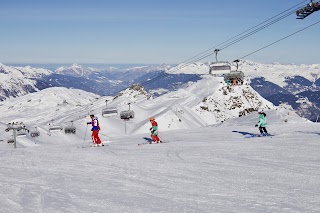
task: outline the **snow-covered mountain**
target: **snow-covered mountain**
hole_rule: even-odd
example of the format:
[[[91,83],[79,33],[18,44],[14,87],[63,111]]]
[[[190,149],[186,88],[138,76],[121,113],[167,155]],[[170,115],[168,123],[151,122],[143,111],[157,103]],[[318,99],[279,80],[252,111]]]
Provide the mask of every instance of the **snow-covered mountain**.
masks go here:
[[[60,67],[54,72],[47,70],[50,74],[42,75],[31,75],[27,73],[19,76],[15,81],[21,81],[21,78],[32,77],[33,83],[33,87],[31,91],[36,91],[52,87],[59,87],[74,88],[83,90],[101,95],[113,95],[133,84],[148,81],[148,79],[152,79],[157,76],[163,74],[170,66],[164,64],[160,65],[136,66],[128,68],[104,67],[98,69],[75,64],[71,66]],[[183,80],[189,75],[181,74],[179,75],[168,75],[164,81],[168,84],[167,88],[163,82],[159,83],[155,82],[147,86],[150,89],[158,88],[161,83],[161,89],[164,85],[166,90],[167,91],[178,88],[180,84],[186,83]],[[11,88],[2,91],[3,95],[2,99],[14,96],[24,95],[26,93],[17,93],[16,90],[26,90],[20,84],[16,84],[18,88]],[[36,69],[29,66],[24,68],[26,71],[37,70],[46,70],[44,69]],[[12,67],[10,69],[21,69],[23,68]],[[3,71],[3,75],[8,75],[8,72]],[[7,68],[8,66],[2,65]]]
[[[36,79],[46,76],[50,75],[52,72],[46,69],[33,68],[29,66],[25,67],[14,67],[5,65],[0,63],[0,100],[4,100],[8,97],[15,97],[27,94],[31,92],[39,91],[36,85],[37,83]]]
[[[246,60],[244,60],[239,62],[239,66],[238,70],[243,71],[246,77],[250,79],[259,78],[263,78],[267,81],[273,82],[275,84],[283,88],[292,86],[290,80],[297,76],[300,76],[316,85],[320,77],[320,64],[315,64],[307,65],[303,64],[301,65],[272,63],[274,64],[264,64]],[[180,64],[168,70],[168,72],[172,73],[194,74],[209,74],[209,63],[196,62],[191,64]],[[236,70],[236,64],[231,64],[232,71]],[[297,78],[295,83],[300,83]]]
[[[298,114],[311,120],[315,121],[320,112],[320,65],[318,64],[305,65],[283,64],[276,63],[270,64],[263,64],[250,61],[241,61],[239,64],[239,70],[243,71],[245,75],[245,79],[250,82],[250,85],[261,95],[268,100],[277,105],[284,103],[288,103],[295,109]],[[170,73],[187,73],[208,74],[209,70],[208,63],[201,63],[188,64],[181,64],[174,68],[170,69]],[[297,101],[302,98],[307,98],[310,104],[306,105]],[[233,64],[232,70],[236,70],[236,68]]]
[[[209,72],[209,67],[208,63],[196,62],[195,63],[187,64],[186,63],[178,64],[178,65],[167,70],[168,73],[181,74],[208,74]]]
[[[113,98],[107,97],[98,98],[98,96],[79,90],[69,90],[65,88],[51,88],[6,101],[0,106],[0,109],[4,114],[1,119],[4,123],[12,121],[13,117],[18,113],[19,115],[14,121],[20,121],[32,126],[37,125],[41,128],[46,129],[48,124],[53,120],[55,124],[67,125],[71,120],[82,123],[81,120],[89,114],[95,114],[100,115],[105,107],[105,101],[109,99],[108,106],[109,107],[118,109],[118,115],[123,111],[130,109],[135,112],[135,116],[127,130],[127,134],[138,134],[145,133],[148,129],[149,122],[148,118],[152,116],[156,117],[158,121],[163,123],[161,130],[184,129],[219,124],[229,119],[246,115],[258,109],[274,109],[273,104],[265,100],[248,85],[241,85],[231,88],[226,86],[222,78],[218,77],[207,76],[196,82],[190,82],[182,88],[155,98],[142,87],[139,85],[134,85],[123,91]],[[101,118],[101,122],[110,125],[107,130],[106,134],[120,134],[118,127],[124,122],[118,116],[108,118]]]
[[[123,91],[116,97],[101,97],[80,90],[61,88],[50,88],[23,96],[6,100],[0,103],[0,183],[0,204],[3,212],[196,212],[316,212],[320,209],[319,200],[320,173],[319,154],[319,124],[312,123],[298,116],[292,111],[279,107],[274,107],[246,84],[228,89],[220,77],[207,76],[196,82],[190,82],[182,88],[152,99],[142,87],[136,85]],[[12,138],[12,131],[5,132],[6,122],[24,122],[31,131],[37,127],[40,133],[39,137],[33,138],[29,135],[17,137],[17,150],[6,142]],[[260,131],[254,127],[258,119],[257,113],[249,111],[264,107],[267,114],[268,124],[267,128],[272,137],[261,137],[245,138]],[[90,147],[91,139],[90,128],[87,124],[90,113],[98,116],[101,129],[99,134],[105,145],[104,147]],[[118,112],[129,109],[128,102],[136,116],[128,121],[120,120],[119,114],[102,118],[101,113],[105,106],[105,100],[109,100],[108,107],[117,108]],[[160,138],[167,143],[138,145],[150,140],[149,119],[152,115],[159,124]],[[48,123],[64,128],[73,125],[76,129],[75,134],[66,134],[62,129],[50,133]]]
[[[181,64],[175,67],[171,67],[167,65],[157,65],[139,66],[120,69],[122,68],[108,67],[99,69],[82,66],[75,64],[69,67],[61,67],[57,69],[55,73],[43,69],[36,69],[29,67],[24,67],[25,70],[11,87],[2,89],[2,99],[12,96],[17,96],[27,94],[22,91],[36,91],[55,86],[80,89],[101,95],[113,95],[133,84],[141,84],[145,90],[155,96],[159,96],[168,92],[177,90],[190,82],[194,82],[202,78],[209,72],[209,63],[202,63],[198,62],[191,64]],[[276,63],[272,64],[263,64],[250,61],[240,61],[238,70],[242,70],[253,89],[257,91],[262,96],[275,104],[288,103],[301,115],[305,116],[309,119],[315,121],[319,113],[320,101],[319,97],[320,95],[319,64],[307,65],[294,65],[292,64],[284,65]],[[307,98],[310,103],[307,107],[300,104],[296,104],[299,98]],[[39,70],[34,74],[30,74],[32,70]],[[22,70],[22,68],[18,68],[10,67],[13,69]],[[21,81],[32,81],[32,83],[28,82],[21,83]],[[41,70],[46,71],[45,74],[41,74]],[[236,70],[234,65],[231,70]],[[309,109],[309,113],[305,111]],[[27,84],[26,88],[23,86]]]
[[[55,70],[55,73],[58,74],[63,75],[67,75],[77,77],[87,77],[94,72],[99,72],[100,70],[96,68],[86,67],[84,67],[80,65],[76,64],[72,64],[71,66],[67,67],[60,67]]]
[[[1,122],[4,123],[14,122],[16,121],[23,122],[28,125],[29,123],[33,126],[41,124],[45,125],[53,119],[58,119],[61,115],[65,116],[69,114],[73,114],[73,110],[80,110],[84,107],[86,110],[91,106],[90,104],[97,100],[100,96],[80,90],[76,89],[69,89],[62,87],[52,87],[54,88],[49,88],[36,92],[25,95],[20,97],[8,99],[8,100],[1,102],[0,106],[1,110]]]
[[[302,65],[296,65],[292,64],[288,65],[284,65],[276,63],[272,64],[260,64],[248,61],[243,61],[241,64],[241,68],[247,75],[250,80],[251,78],[251,86],[265,98],[277,105],[281,103],[289,103],[297,113],[301,116],[309,119],[315,122],[320,112],[320,64]],[[307,99],[309,103],[299,101],[299,99]]]

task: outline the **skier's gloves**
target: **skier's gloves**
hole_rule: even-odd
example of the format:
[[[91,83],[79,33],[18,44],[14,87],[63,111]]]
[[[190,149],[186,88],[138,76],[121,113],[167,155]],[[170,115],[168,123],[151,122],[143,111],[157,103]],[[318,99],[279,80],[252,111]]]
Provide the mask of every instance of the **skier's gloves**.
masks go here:
[[[256,124],[255,127],[258,127],[258,124]]]

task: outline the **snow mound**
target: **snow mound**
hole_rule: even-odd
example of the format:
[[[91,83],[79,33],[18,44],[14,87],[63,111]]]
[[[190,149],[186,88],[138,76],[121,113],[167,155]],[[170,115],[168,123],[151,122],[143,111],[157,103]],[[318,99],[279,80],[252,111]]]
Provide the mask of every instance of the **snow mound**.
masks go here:
[[[92,102],[96,100],[100,96],[77,89],[69,89],[61,87],[52,87],[44,90],[16,98],[9,99],[3,102],[0,108],[2,112],[1,120],[5,123],[15,121],[34,124],[34,125],[47,122],[60,116],[64,117],[67,114],[72,112],[73,110],[78,109],[83,106],[86,107]]]

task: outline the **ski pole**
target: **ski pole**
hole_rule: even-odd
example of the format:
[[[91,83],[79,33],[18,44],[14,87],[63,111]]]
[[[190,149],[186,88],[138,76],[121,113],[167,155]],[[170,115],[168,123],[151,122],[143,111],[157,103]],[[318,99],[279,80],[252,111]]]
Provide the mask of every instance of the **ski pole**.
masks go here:
[[[169,142],[170,141],[166,140],[162,137],[161,138],[159,134],[158,136],[160,140],[161,141],[165,142]]]
[[[84,138],[82,146],[83,149],[84,145],[84,144],[87,132],[88,126],[89,125],[87,125]]]
[[[267,129],[268,127],[268,131],[269,129],[272,133],[273,131],[274,136],[276,134],[275,130],[274,132],[272,127],[271,129],[268,125]],[[269,132],[269,134],[270,134],[270,133]]]

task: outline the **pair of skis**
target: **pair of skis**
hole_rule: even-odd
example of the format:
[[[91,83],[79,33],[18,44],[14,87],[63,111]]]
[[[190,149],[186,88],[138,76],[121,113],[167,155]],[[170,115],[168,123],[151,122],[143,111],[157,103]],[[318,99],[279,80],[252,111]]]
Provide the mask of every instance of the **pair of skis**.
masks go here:
[[[104,143],[108,143],[111,141],[105,141],[103,142],[99,145],[96,144],[96,145],[92,143],[91,143],[87,145],[82,145],[82,148],[97,147],[109,146],[110,145]],[[78,148],[80,148],[79,146]]]
[[[267,135],[261,134],[251,134],[244,137],[246,138],[261,137],[271,137],[275,135],[269,134],[265,134]]]
[[[149,142],[139,143],[138,146],[152,144],[157,144],[166,143],[168,142],[162,141],[159,143]]]

